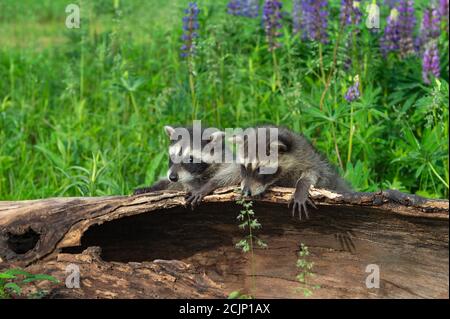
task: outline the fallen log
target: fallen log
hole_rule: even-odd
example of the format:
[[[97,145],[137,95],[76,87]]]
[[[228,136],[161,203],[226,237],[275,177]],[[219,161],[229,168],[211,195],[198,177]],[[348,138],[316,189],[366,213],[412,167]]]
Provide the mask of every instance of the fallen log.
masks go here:
[[[311,219],[301,221],[292,217],[287,205],[292,195],[293,189],[273,188],[260,199],[254,201],[254,210],[263,227],[256,234],[269,246],[265,249],[256,248],[253,261],[254,271],[252,275],[249,256],[235,248],[235,244],[247,234],[238,227],[237,215],[242,208],[235,203],[240,195],[231,188],[226,188],[206,197],[201,205],[194,210],[185,207],[184,192],[158,192],[134,196],[118,196],[91,198],[56,198],[30,201],[0,202],[0,270],[12,267],[23,267],[34,273],[38,272],[53,275],[61,280],[62,284],[51,291],[51,297],[90,298],[224,298],[233,290],[249,291],[255,277],[255,289],[251,292],[258,298],[303,298],[296,289],[302,285],[295,279],[300,270],[296,266],[300,244],[306,245],[310,252],[309,261],[314,262],[312,284],[322,287],[314,291],[315,298],[449,298],[448,200],[433,200],[394,191],[339,194],[319,189],[312,189],[311,194],[319,209],[311,211]],[[67,265],[79,265],[81,278],[81,289],[71,289],[64,286]],[[366,283],[368,265],[376,265],[380,272],[380,288],[367,288]]]

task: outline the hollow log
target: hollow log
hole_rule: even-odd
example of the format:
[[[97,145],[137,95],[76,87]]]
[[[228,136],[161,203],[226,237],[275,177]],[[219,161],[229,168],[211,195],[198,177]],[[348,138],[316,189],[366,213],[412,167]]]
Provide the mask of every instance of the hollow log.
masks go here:
[[[205,198],[201,205],[193,210],[185,206],[184,193],[173,191],[157,192],[133,196],[117,196],[90,198],[56,198],[26,201],[0,202],[0,271],[12,267],[21,267],[32,273],[45,273],[60,279],[61,284],[50,288],[50,296],[57,298],[225,298],[231,291],[239,290],[259,298],[304,298],[301,288],[316,286],[321,288],[312,289],[314,298],[449,298],[449,258],[448,243],[449,223],[448,200],[428,199],[391,190],[372,193],[351,193],[339,194],[321,189],[311,189],[310,194],[318,208],[310,210],[310,219],[293,217],[288,206],[294,189],[272,188],[261,198],[253,200],[255,215],[263,227],[256,231],[256,236],[267,244],[267,248],[255,247],[253,258],[234,247],[248,233],[238,227],[239,222],[236,218],[242,207],[235,203],[240,195],[231,187],[218,190]],[[308,287],[296,280],[296,276],[303,271],[296,266],[301,243],[308,247],[310,255],[302,258],[313,263]],[[82,287],[72,289],[64,286],[68,265],[79,266]],[[374,277],[379,271],[379,283]]]

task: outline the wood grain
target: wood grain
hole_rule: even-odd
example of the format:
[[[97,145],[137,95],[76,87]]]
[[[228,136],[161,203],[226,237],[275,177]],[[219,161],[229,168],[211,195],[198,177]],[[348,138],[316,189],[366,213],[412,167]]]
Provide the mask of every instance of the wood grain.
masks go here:
[[[222,298],[232,291],[240,289],[249,293],[251,286],[250,259],[233,246],[246,235],[238,227],[236,217],[240,208],[235,202],[239,195],[230,188],[219,190],[204,199],[204,203],[194,210],[184,207],[184,192],[159,192],[134,196],[122,196],[91,198],[60,198],[13,202],[0,202],[0,269],[16,266],[25,267],[31,271],[53,274],[64,282],[66,265],[74,263],[80,266],[83,289],[69,289],[61,285],[52,289],[51,296],[63,298]],[[325,190],[311,189],[311,195],[318,206],[318,210],[311,210],[311,219],[300,221],[292,217],[287,205],[292,195],[293,189],[273,188],[262,198],[255,201],[255,213],[263,228],[256,234],[268,244],[268,249],[255,249],[256,288],[252,293],[259,298],[302,298],[303,294],[295,290],[301,285],[294,279],[299,271],[295,266],[300,244],[308,246],[311,253],[309,259],[314,263],[312,283],[322,286],[312,296],[319,298],[449,298],[448,201],[427,199],[394,191],[371,193],[336,194]],[[366,266],[373,263],[380,267],[380,289],[368,289],[365,284]]]

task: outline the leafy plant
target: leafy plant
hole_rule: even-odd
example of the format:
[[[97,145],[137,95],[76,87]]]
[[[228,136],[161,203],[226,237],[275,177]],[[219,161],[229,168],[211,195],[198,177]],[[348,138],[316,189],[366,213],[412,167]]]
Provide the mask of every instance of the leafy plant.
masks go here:
[[[240,293],[242,292],[238,290],[232,292],[228,295],[228,299],[252,299],[254,298],[250,295]]]
[[[36,289],[28,295],[23,296],[23,287],[28,284],[32,284],[39,281],[49,281],[53,283],[60,283],[57,279],[52,276],[44,274],[32,274],[25,271],[21,269],[9,269],[0,273],[0,299],[6,299],[22,297],[33,298],[41,298],[45,296],[47,292],[40,289]]]
[[[255,236],[254,231],[261,228],[261,225],[258,221],[255,216],[254,210],[252,208],[253,204],[252,201],[246,201],[244,197],[242,197],[235,202],[243,207],[237,217],[238,221],[240,221],[239,228],[243,230],[247,230],[248,234],[236,244],[236,248],[241,249],[245,253],[250,253],[250,265],[251,269],[252,283],[251,292],[254,292],[256,288],[255,278],[254,255],[254,250],[255,246],[262,248],[267,248],[267,244],[259,238]]]
[[[319,289],[321,285],[313,285],[309,283],[309,278],[316,276],[312,271],[314,266],[314,262],[308,261],[308,256],[310,255],[308,247],[303,243],[301,243],[297,261],[296,266],[300,271],[296,277],[297,281],[302,285],[295,290],[298,292],[302,292],[305,297],[309,297],[313,294],[313,290]]]

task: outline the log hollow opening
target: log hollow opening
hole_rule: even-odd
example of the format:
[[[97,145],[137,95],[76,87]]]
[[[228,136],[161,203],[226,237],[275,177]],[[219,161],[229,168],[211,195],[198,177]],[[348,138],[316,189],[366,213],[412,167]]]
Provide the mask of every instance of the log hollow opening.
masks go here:
[[[7,244],[10,249],[17,254],[24,254],[33,249],[36,245],[40,238],[40,234],[33,229],[29,227],[25,232],[21,233],[17,233],[7,232]]]
[[[259,202],[254,202],[255,215],[263,226],[255,234],[268,245],[267,249],[256,248],[254,260],[258,297],[301,297],[294,289],[299,286],[295,279],[300,270],[296,266],[300,244],[305,244],[310,251],[309,261],[314,262],[315,282],[325,288],[316,293],[316,297],[353,297],[356,291],[363,297],[376,293],[380,297],[392,295],[408,297],[426,297],[435,296],[444,290],[448,291],[448,222],[417,217],[413,218],[389,214],[371,207],[319,206],[318,210],[310,209],[310,219],[301,221],[292,217],[287,205]],[[202,203],[196,210],[180,207],[158,210],[105,222],[104,224],[91,226],[82,236],[80,246],[64,248],[64,253],[79,253],[88,247],[99,246],[102,252],[101,256],[104,261],[125,263],[161,260],[179,260],[193,265],[200,273],[204,273],[213,280],[223,285],[225,290],[248,289],[251,284],[251,268],[249,256],[236,248],[235,244],[248,234],[237,227],[239,222],[236,218],[242,207],[232,202]],[[382,286],[386,289],[375,292],[365,288],[366,268],[368,264],[376,264],[383,268]]]

